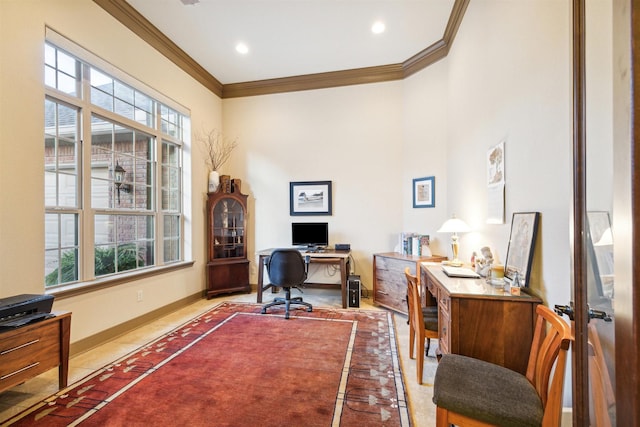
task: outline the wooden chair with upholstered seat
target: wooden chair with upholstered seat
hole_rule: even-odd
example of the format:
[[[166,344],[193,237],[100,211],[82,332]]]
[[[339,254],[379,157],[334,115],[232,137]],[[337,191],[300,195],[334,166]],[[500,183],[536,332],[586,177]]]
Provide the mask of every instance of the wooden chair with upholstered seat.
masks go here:
[[[411,274],[409,268],[405,268],[405,274],[407,281],[407,298],[409,310],[409,354],[411,359],[414,359],[415,344],[417,343],[417,352],[416,371],[418,384],[422,384],[423,374],[424,357],[428,352],[430,345],[430,339],[438,339],[438,325],[437,310],[434,312],[429,309],[423,310],[417,282],[417,277]],[[427,342],[427,347],[425,351],[425,339]]]
[[[501,366],[477,359],[455,354],[444,354],[436,371],[433,400],[436,405],[436,427],[443,427],[451,425],[480,427],[485,426],[512,426],[516,427],[533,426],[555,427],[560,425],[565,371],[568,351],[572,338],[571,326],[551,309],[543,305],[537,305],[536,310],[537,316],[526,376]]]

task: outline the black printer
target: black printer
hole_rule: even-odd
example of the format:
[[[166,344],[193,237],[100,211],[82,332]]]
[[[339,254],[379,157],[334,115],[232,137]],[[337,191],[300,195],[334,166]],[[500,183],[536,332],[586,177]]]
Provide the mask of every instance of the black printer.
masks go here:
[[[22,294],[6,298],[0,298],[0,332],[5,330],[12,329],[46,319],[55,316],[51,312],[54,297],[51,295],[27,294]]]

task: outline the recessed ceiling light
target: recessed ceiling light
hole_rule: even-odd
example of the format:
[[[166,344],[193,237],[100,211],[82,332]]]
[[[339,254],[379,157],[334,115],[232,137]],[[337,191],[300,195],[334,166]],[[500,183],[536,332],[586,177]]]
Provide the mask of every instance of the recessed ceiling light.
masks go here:
[[[198,3],[199,3],[200,0],[181,0],[181,2],[185,5],[194,5]]]
[[[371,30],[374,34],[380,34],[384,32],[386,27],[384,23],[380,21],[377,21],[372,25]]]
[[[244,43],[241,42],[236,45],[236,51],[241,54],[246,54],[250,51],[249,50],[248,46]]]

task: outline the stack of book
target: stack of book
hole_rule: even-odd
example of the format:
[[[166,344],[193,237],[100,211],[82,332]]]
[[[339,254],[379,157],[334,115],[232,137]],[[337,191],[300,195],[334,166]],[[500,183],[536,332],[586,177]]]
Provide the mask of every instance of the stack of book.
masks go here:
[[[429,248],[429,242],[430,240],[429,235],[422,235],[418,233],[410,232],[404,232],[400,234],[400,246],[402,255],[426,256],[430,256],[431,252]]]

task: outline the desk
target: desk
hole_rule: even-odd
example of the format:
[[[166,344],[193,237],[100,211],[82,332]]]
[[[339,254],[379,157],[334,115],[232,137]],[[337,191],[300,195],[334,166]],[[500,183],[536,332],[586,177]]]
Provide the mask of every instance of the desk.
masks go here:
[[[301,255],[310,257],[310,263],[317,263],[338,265],[340,269],[341,279],[342,307],[347,309],[347,283],[349,271],[349,265],[350,251],[332,251],[328,250],[324,252],[313,252],[301,251]],[[268,289],[272,285],[263,286],[263,278],[265,262],[270,255],[273,249],[268,249],[257,252],[259,256],[258,267],[257,302],[262,304],[262,291]]]
[[[536,306],[542,302],[539,298],[525,294],[514,296],[497,287],[487,284],[484,279],[468,279],[447,277],[441,266],[430,263],[422,263],[420,269],[422,280],[422,294],[426,300],[426,305],[438,304],[439,351],[443,354],[452,353],[465,355],[501,365],[525,375],[534,331]]]
[[[29,379],[41,374],[54,367],[58,367],[58,380],[60,389],[67,387],[71,313],[67,312],[56,312],[54,317],[0,333],[0,392],[4,391]]]

